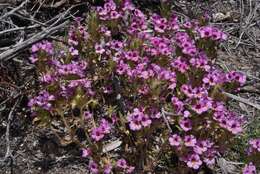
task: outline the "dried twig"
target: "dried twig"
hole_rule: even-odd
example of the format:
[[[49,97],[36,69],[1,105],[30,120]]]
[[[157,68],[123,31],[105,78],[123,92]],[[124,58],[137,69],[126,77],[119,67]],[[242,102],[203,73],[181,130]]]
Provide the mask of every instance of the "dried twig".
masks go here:
[[[166,114],[169,112],[166,112],[162,107],[161,112],[162,116],[164,120],[164,121],[166,124],[171,134],[173,132],[171,127],[170,126],[168,119],[166,118]],[[168,113],[168,115],[169,115],[169,114]]]
[[[20,98],[18,99],[17,99],[15,103],[11,109],[9,113],[6,127],[5,140],[6,138],[6,152],[4,157],[0,161],[2,162],[6,162],[9,158],[11,161],[11,165],[13,161],[13,157],[11,149],[10,136],[10,129],[11,123],[13,119],[14,115],[14,112],[17,106],[21,100],[21,98]]]
[[[121,146],[122,142],[121,140],[117,139],[109,143],[104,145],[102,151],[104,153],[106,153],[114,150],[115,149],[116,149]]]
[[[2,31],[0,31],[0,36],[6,33],[13,32],[21,30],[26,30],[36,28],[41,26],[37,24],[38,25],[34,25],[26,27],[21,27],[13,28]]]
[[[69,22],[70,21],[67,21],[59,25],[54,27],[50,27],[43,31],[26,40],[25,41],[18,44],[11,49],[4,52],[0,54],[0,60],[9,60],[9,59],[14,57],[16,53],[29,46],[30,45],[43,39],[47,36],[53,34],[59,30],[60,29],[64,28]]]
[[[258,104],[253,103],[246,99],[235,95],[230,93],[224,92],[223,91],[224,94],[230,98],[231,98],[238,101],[249,105],[259,110],[260,110],[260,105]]]
[[[12,58],[19,52],[29,46],[57,32],[61,29],[64,29],[69,23],[68,19],[71,18],[70,15],[70,11],[74,8],[78,6],[79,5],[77,5],[70,7],[70,8],[61,14],[56,16],[54,20],[47,21],[45,24],[49,24],[49,26],[45,28],[44,29],[44,30],[30,37],[30,38],[15,45],[10,47],[10,49],[8,49],[0,54],[0,61],[4,61],[8,60]]]
[[[59,1],[54,3],[54,1],[52,4],[48,5],[43,4],[42,7],[49,8],[58,8],[62,6],[66,3],[66,0],[61,0]]]
[[[234,174],[238,172],[236,164],[237,165],[241,165],[241,163],[237,163],[228,161],[223,158],[219,158],[217,161],[217,163],[220,168],[220,169],[223,174],[230,174],[234,173]]]
[[[4,14],[4,15],[0,17],[0,21],[1,20],[9,16],[15,12],[21,9],[29,0],[25,0],[24,2],[20,4],[20,5],[9,12]]]
[[[250,1],[250,11],[244,22],[242,20],[244,12],[244,4],[243,0],[241,0],[241,19],[240,26],[241,30],[240,31],[240,35],[237,43],[234,48],[234,49],[238,48],[238,46],[242,43],[242,39],[245,33],[246,34],[248,35],[248,29],[253,26],[255,25],[253,24],[252,23],[256,16],[258,8],[260,8],[260,3],[258,2],[257,1],[253,10],[252,8],[252,4],[251,0]]]

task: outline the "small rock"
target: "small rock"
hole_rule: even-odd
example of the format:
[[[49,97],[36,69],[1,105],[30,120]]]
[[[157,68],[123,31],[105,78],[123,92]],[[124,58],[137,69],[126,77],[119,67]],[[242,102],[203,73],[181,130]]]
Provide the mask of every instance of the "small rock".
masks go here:
[[[231,13],[229,12],[225,13],[227,14],[221,13],[220,12],[218,13],[213,14],[213,20],[214,22],[218,22],[226,20],[230,18],[231,18]]]

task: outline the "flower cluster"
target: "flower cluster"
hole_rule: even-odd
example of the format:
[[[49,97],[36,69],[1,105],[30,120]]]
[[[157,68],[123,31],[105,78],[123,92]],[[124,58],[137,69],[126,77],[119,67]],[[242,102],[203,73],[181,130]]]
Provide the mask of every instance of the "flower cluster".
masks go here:
[[[208,140],[197,140],[195,136],[193,135],[187,135],[183,137],[177,134],[174,134],[169,137],[169,142],[171,146],[175,148],[176,153],[180,153],[179,155],[181,156],[183,160],[187,165],[189,167],[195,169],[199,169],[203,162],[208,165],[211,165],[215,163],[215,159],[214,158],[216,151],[214,148],[214,143]],[[182,153],[185,152],[185,154]]]
[[[102,119],[99,127],[95,128],[93,128],[91,132],[91,136],[95,141],[99,141],[104,138],[105,135],[110,133],[110,129],[111,129],[110,125],[108,121],[104,119]]]
[[[113,170],[117,170],[118,172],[129,173],[133,173],[133,172],[135,168],[136,167],[128,165],[126,160],[122,158],[120,159],[118,159],[115,164],[114,164],[109,163],[102,165],[102,167],[97,164],[94,160],[90,160],[89,163],[88,167],[90,172],[94,174],[97,174],[101,172],[105,174],[109,174],[112,173]],[[90,153],[88,149],[84,149],[82,155],[84,158],[89,156],[91,152]]]
[[[218,43],[226,39],[226,34],[211,26],[206,26],[198,21],[181,20],[175,15],[146,14],[137,8],[128,0],[121,2],[107,0],[102,7],[96,7],[85,23],[81,19],[77,18],[74,25],[69,28],[68,36],[63,40],[69,44],[44,41],[33,45],[31,62],[36,64],[41,90],[36,97],[32,97],[28,105],[37,117],[37,121],[50,121],[59,118],[65,128],[63,133],[56,132],[60,139],[69,137],[83,148],[82,157],[90,159],[88,168],[91,173],[134,173],[141,170],[145,173],[155,173],[159,162],[156,157],[161,154],[163,159],[169,161],[172,155],[178,156],[179,170],[201,170],[203,165],[214,165],[216,156],[226,149],[226,144],[231,141],[233,136],[242,133],[244,120],[235,113],[227,109],[224,91],[232,92],[237,90],[247,81],[243,74],[235,71],[225,72],[215,66],[211,60],[216,54],[215,49]],[[252,141],[253,150],[259,149],[259,141]],[[79,139],[78,130],[82,130],[83,136]],[[159,144],[163,144],[161,148],[157,148]]]
[[[52,107],[51,101],[54,101],[55,100],[55,96],[50,94],[49,92],[44,90],[45,91],[41,91],[38,96],[35,97],[31,99],[30,100],[28,104],[28,106],[32,108],[33,109],[41,108],[49,111],[53,108]]]
[[[221,40],[225,40],[227,39],[227,35],[218,29],[218,28],[206,26],[202,26],[204,27],[200,27],[198,30],[199,36],[202,38],[210,39],[209,38],[216,41]]]
[[[119,169],[124,171],[124,173],[132,173],[134,171],[135,167],[131,166],[128,165],[125,159],[119,159],[116,163],[116,165]]]
[[[61,76],[74,75],[76,75],[80,77],[84,77],[85,76],[84,73],[85,70],[87,65],[86,62],[82,61],[83,62],[76,62],[72,61],[72,62],[68,64],[64,64],[66,65],[59,63],[61,62],[57,62],[57,64],[55,64],[57,70],[57,74]]]
[[[116,4],[111,0],[107,1],[104,5],[104,7],[98,7],[97,10],[99,17],[102,20],[114,20],[119,18],[120,17],[121,17],[120,13],[117,12],[116,8]]]
[[[189,55],[189,56],[193,56],[197,53],[197,49],[195,45],[195,41],[191,39],[189,35],[187,34],[189,33],[183,32],[178,32],[175,37],[176,37],[176,41],[178,46],[182,49],[183,53]]]
[[[129,114],[127,120],[128,118],[129,124],[130,129],[135,131],[138,130],[142,129],[142,127],[148,127],[151,123],[152,122],[148,115],[145,114],[137,108],[135,108],[133,112],[134,113]]]
[[[34,63],[38,60],[36,53],[42,52],[40,53],[42,54],[46,54],[50,55],[54,54],[54,50],[53,45],[51,42],[47,41],[42,41],[44,42],[40,42],[33,45],[31,51],[32,49],[32,53],[33,53],[31,57],[30,58],[31,62]]]
[[[243,169],[243,174],[257,174],[256,168],[253,164],[253,163],[250,162],[250,163],[246,165]]]
[[[214,113],[214,119],[219,122],[219,125],[224,128],[225,128],[234,134],[237,134],[242,132],[242,120],[237,118],[237,117],[233,112],[227,111],[223,110],[225,111],[218,111]]]
[[[170,40],[166,38],[162,37],[151,37],[150,40],[151,47],[148,47],[147,50],[152,56],[160,56],[158,55],[166,56],[170,56],[172,53],[173,49],[171,44],[172,44]]]
[[[249,142],[249,146],[248,153],[251,154],[256,153],[260,153],[260,138],[256,139],[251,139]]]

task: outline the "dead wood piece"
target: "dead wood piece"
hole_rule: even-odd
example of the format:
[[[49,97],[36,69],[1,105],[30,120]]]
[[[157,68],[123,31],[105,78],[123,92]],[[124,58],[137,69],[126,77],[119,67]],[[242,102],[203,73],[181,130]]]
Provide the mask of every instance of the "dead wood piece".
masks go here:
[[[55,33],[66,26],[69,22],[70,21],[65,21],[65,22],[59,25],[54,27],[50,27],[43,31],[42,31],[39,33],[26,40],[25,41],[18,44],[11,49],[4,52],[0,54],[0,61],[4,60],[4,61],[8,60],[13,57],[17,53],[23,49],[33,44],[34,43],[39,41],[45,38],[46,36],[51,35]]]
[[[60,1],[50,4],[43,4],[42,7],[47,8],[58,8],[64,5],[67,1],[68,0],[60,0]]]
[[[6,152],[4,157],[0,161],[1,162],[6,162],[8,159],[11,160],[11,165],[13,161],[12,149],[11,151],[10,133],[10,129],[11,123],[13,119],[14,115],[14,112],[18,104],[20,103],[21,99],[20,97],[19,99],[17,99],[15,103],[11,109],[8,116],[6,128],[5,138],[6,140]]]
[[[122,142],[122,141],[118,139],[116,140],[111,142],[105,145],[104,146],[102,150],[103,153],[106,153],[111,151],[121,146]]]
[[[166,123],[167,128],[168,128],[171,134],[173,131],[166,116],[166,114],[169,112],[166,112],[162,107],[161,112],[161,113],[165,123]],[[168,115],[169,115],[169,114],[168,113]]]
[[[224,92],[223,91],[224,94],[230,98],[231,98],[238,101],[249,105],[259,110],[260,110],[260,105],[255,103],[253,103],[246,99],[235,95],[230,93]]]
[[[36,28],[41,26],[37,24],[38,25],[34,25],[26,27],[21,27],[13,28],[2,31],[0,31],[0,36],[6,33],[13,32],[21,30],[26,30]]]
[[[9,12],[4,14],[4,15],[0,17],[0,21],[1,20],[5,18],[19,10],[30,0],[25,0],[24,2],[20,4],[20,5]]]

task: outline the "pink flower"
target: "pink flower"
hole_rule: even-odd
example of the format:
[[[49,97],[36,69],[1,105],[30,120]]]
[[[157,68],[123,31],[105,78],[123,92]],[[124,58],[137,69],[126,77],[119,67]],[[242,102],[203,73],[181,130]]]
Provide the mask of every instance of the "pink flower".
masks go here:
[[[110,125],[108,121],[104,119],[103,118],[100,122],[100,126],[99,126],[101,130],[102,130],[104,134],[106,134],[110,133],[111,128]]]
[[[118,19],[121,15],[116,11],[111,11],[110,14],[110,18],[113,19]]]
[[[204,142],[206,141],[198,141],[194,147],[193,150],[194,148],[194,152],[196,152],[196,153],[201,155],[202,153],[206,152],[208,148],[206,143]]]
[[[179,135],[175,134],[171,135],[169,138],[169,142],[171,146],[180,146],[180,145],[182,141],[181,137]]]
[[[192,135],[188,135],[184,137],[184,142],[185,146],[190,147],[194,147],[195,146],[197,141],[195,137]]]
[[[227,40],[228,36],[226,33],[221,33],[221,40]]]
[[[98,174],[99,172],[99,171],[97,163],[93,162],[95,161],[90,161],[89,164],[89,168],[90,172],[94,174]]]
[[[152,121],[150,119],[147,115],[143,115],[142,119],[141,117],[141,122],[144,127],[147,127],[151,125]]]
[[[153,14],[151,18],[151,20],[154,26],[154,30],[157,32],[161,33],[165,32],[165,31],[168,27],[167,23],[167,19],[166,18],[162,18],[158,15],[157,14]]]
[[[204,158],[203,161],[204,163],[205,161],[206,165],[211,166],[209,165],[214,165],[216,161],[215,158]]]
[[[104,170],[104,174],[110,174],[112,171],[112,165],[111,164],[107,164],[106,166],[105,164]]]
[[[105,135],[110,133],[111,128],[109,122],[107,120],[103,119],[101,119],[99,127],[95,128],[92,129],[91,136],[95,141],[99,141],[104,138]]]
[[[238,134],[242,132],[243,130],[241,126],[238,121],[234,120],[230,120],[229,122],[228,120],[228,125],[227,129],[233,133],[234,134]]]
[[[191,97],[192,91],[192,89],[190,85],[184,84],[181,86],[181,91],[186,95],[189,97]]]
[[[126,169],[126,173],[130,173],[134,172],[135,168],[134,166],[128,166],[127,171]]]
[[[186,132],[192,129],[192,125],[191,120],[190,120],[187,118],[182,118],[179,122],[181,128]]]
[[[43,83],[50,84],[56,80],[56,79],[55,75],[50,73],[45,73],[47,74],[43,74],[40,79],[41,82]]]
[[[88,120],[92,118],[93,117],[92,113],[88,112],[90,111],[85,111],[83,114],[85,119]]]
[[[60,63],[56,65],[58,70],[57,71],[59,75],[63,76],[72,75],[76,75],[83,78],[85,75],[85,70],[87,66],[87,63],[83,61],[76,61],[78,62],[72,61],[71,63],[67,64],[60,64]]]
[[[258,152],[260,152],[260,138],[256,139],[251,139],[249,142],[250,147]]]
[[[193,105],[192,108],[197,114],[202,114],[204,112],[209,111],[207,110],[211,109],[212,105],[212,103],[211,99],[207,98],[202,98],[196,103],[198,104]]]
[[[29,58],[32,64],[33,63],[34,64],[35,63],[39,60],[38,59],[36,55],[33,55],[29,57]]]
[[[35,53],[39,50],[38,45],[34,44],[34,46],[33,44],[31,50],[33,54],[34,53]]]
[[[139,51],[127,51],[129,52],[125,52],[125,58],[128,60],[132,60],[130,61],[137,62],[140,58],[138,52]]]
[[[32,110],[33,109],[36,107],[39,107],[48,111],[50,111],[52,109],[52,105],[51,102],[55,100],[55,96],[49,93],[48,91],[44,90],[40,92],[39,95],[31,99],[30,100],[28,104],[29,108],[30,106]]]
[[[125,0],[123,4],[123,6],[122,10],[125,11],[129,11],[127,10],[131,11],[135,9],[134,5],[132,4],[131,0]]]
[[[184,104],[180,99],[176,97],[172,97],[171,100],[172,103],[174,107],[175,112],[178,114],[180,114],[183,110],[184,108]]]
[[[152,118],[158,119],[161,118],[161,114],[162,113],[158,112],[154,115],[152,115]]]
[[[219,41],[220,40],[225,40],[227,39],[227,35],[218,29],[214,27],[206,26],[199,28],[198,31],[201,38],[209,38],[213,40]]]
[[[111,35],[111,31],[109,30],[108,29],[106,26],[101,26],[100,28],[100,32],[104,34],[106,37],[110,37]]]
[[[139,130],[143,127],[141,126],[145,127],[149,127],[152,122],[150,118],[145,114],[137,108],[135,108],[133,113],[129,114],[127,118],[130,123],[129,125],[130,129],[135,131],[137,130]]]
[[[202,165],[202,161],[200,159],[199,155],[195,154],[191,154],[193,155],[189,156],[188,161],[186,162],[188,166],[189,167],[195,169],[200,169],[198,168]]]
[[[216,111],[222,111],[226,110],[223,102],[214,102],[212,105],[212,109]]]
[[[227,74],[226,75],[227,80],[228,82],[231,81],[235,81],[241,85],[241,86],[245,84],[246,80],[246,76],[243,74],[239,72],[232,71]]]
[[[54,48],[52,43],[48,41],[44,40],[44,41],[37,43],[33,45],[32,46],[32,53],[37,53],[39,51],[45,51],[43,52],[50,54],[48,55],[52,55],[54,52]]]
[[[212,33],[212,28],[207,26],[206,27],[202,27],[199,29],[199,33],[201,38],[207,38],[211,37]]]
[[[91,149],[89,148],[86,148],[82,149],[82,157],[85,158],[90,156],[91,154]]]
[[[79,55],[79,51],[76,49],[72,47],[71,48],[70,46],[69,51],[72,56],[78,56]]]
[[[132,121],[130,121],[129,127],[131,128],[129,129],[136,131],[141,129],[142,127],[142,125],[140,121],[134,120]]]
[[[215,70],[210,72],[202,79],[204,80],[202,80],[204,84],[208,85],[213,86],[217,84],[222,83],[225,81],[225,74],[219,71]]]
[[[171,63],[171,66],[179,71],[179,72],[184,73],[189,69],[189,67],[187,63],[185,61],[181,60],[181,57],[179,57]]]
[[[135,167],[131,166],[128,165],[125,159],[120,159],[116,162],[116,166],[119,168],[124,170],[126,174],[127,173],[132,173],[134,171]]]
[[[243,169],[243,174],[256,174],[256,167],[254,166],[252,162],[250,162],[250,163],[246,165]]]
[[[191,113],[189,111],[185,110],[183,113],[183,116],[186,118],[190,117]]]
[[[120,159],[116,162],[116,166],[120,168],[125,169],[128,167],[127,163],[125,159]]]
[[[138,91],[138,93],[143,94],[141,95],[145,95],[148,94],[150,89],[149,88],[149,87],[145,85],[146,86],[141,87]]]
[[[95,47],[95,51],[97,54],[101,54],[105,53],[105,50],[101,44],[96,44]]]
[[[149,72],[147,71],[142,71],[140,77],[142,77],[144,79],[148,79],[149,77]]]
[[[102,129],[98,127],[99,128],[96,128],[92,129],[91,136],[95,141],[99,141],[104,138],[104,133]]]

